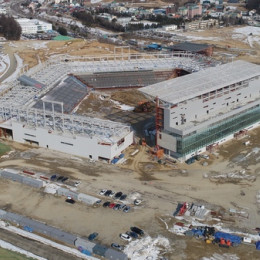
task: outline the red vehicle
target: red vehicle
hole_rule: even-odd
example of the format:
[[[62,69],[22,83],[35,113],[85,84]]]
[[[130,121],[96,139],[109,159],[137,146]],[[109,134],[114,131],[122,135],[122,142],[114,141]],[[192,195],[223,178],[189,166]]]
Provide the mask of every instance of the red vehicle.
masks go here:
[[[116,204],[115,203],[111,203],[109,206],[109,208],[114,208],[114,207]]]

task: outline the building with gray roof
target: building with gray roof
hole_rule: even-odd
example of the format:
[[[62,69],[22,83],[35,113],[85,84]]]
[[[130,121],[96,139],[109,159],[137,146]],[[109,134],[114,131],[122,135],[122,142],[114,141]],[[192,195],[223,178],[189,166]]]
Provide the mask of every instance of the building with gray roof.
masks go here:
[[[158,146],[164,149],[165,153],[183,160],[205,151],[211,147],[226,141],[234,137],[237,132],[250,129],[260,125],[260,66],[244,61],[236,61],[234,62],[207,69],[146,87],[140,89],[144,94],[152,98],[158,97],[156,122],[157,134],[157,142]]]

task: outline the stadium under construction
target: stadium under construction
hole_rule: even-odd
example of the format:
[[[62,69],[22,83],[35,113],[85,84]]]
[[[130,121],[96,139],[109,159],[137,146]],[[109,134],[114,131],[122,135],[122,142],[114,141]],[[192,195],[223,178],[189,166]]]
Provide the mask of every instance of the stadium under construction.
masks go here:
[[[114,54],[100,57],[89,56],[85,57],[76,57],[60,55],[52,58],[23,73],[22,75],[1,91],[0,102],[0,133],[11,136],[14,141],[22,143],[32,143],[46,148],[93,159],[110,161],[121,154],[127,147],[133,143],[133,131],[130,125],[120,123],[102,119],[82,116],[76,114],[76,109],[88,94],[92,90],[101,89],[140,88],[149,90],[151,84],[159,84],[160,88],[169,83],[172,70],[177,69],[179,74],[197,73],[199,71],[204,71],[209,67],[214,67],[218,64],[207,57],[181,52],[179,53],[144,53],[132,54],[128,53],[119,55]],[[158,94],[162,91],[158,88]]]

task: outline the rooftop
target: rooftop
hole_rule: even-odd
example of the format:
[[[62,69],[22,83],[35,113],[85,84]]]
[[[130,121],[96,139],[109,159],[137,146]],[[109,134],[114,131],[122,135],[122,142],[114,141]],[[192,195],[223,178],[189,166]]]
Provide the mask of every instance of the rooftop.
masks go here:
[[[237,82],[246,80],[256,76],[260,76],[260,66],[255,64],[239,60],[234,62],[221,65],[216,67],[208,68],[204,70],[180,77],[172,79],[155,84],[139,89],[142,93],[152,97],[158,97],[162,101],[172,104],[176,104],[186,100],[188,100],[200,95],[207,93],[226,86],[233,84]]]
[[[210,45],[206,44],[202,44],[187,42],[182,42],[184,43],[180,43],[170,46],[169,48],[173,50],[181,51],[196,52],[202,51],[210,47]]]

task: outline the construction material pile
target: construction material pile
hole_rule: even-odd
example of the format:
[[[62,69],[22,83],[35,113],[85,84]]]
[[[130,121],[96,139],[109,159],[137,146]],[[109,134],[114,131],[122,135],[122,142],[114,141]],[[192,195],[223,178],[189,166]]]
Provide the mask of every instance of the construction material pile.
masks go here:
[[[244,170],[237,172],[222,173],[218,173],[209,175],[204,175],[205,178],[209,178],[211,181],[223,183],[225,182],[238,183],[245,181],[252,182],[253,182],[256,180],[256,176],[252,175],[246,174]]]

